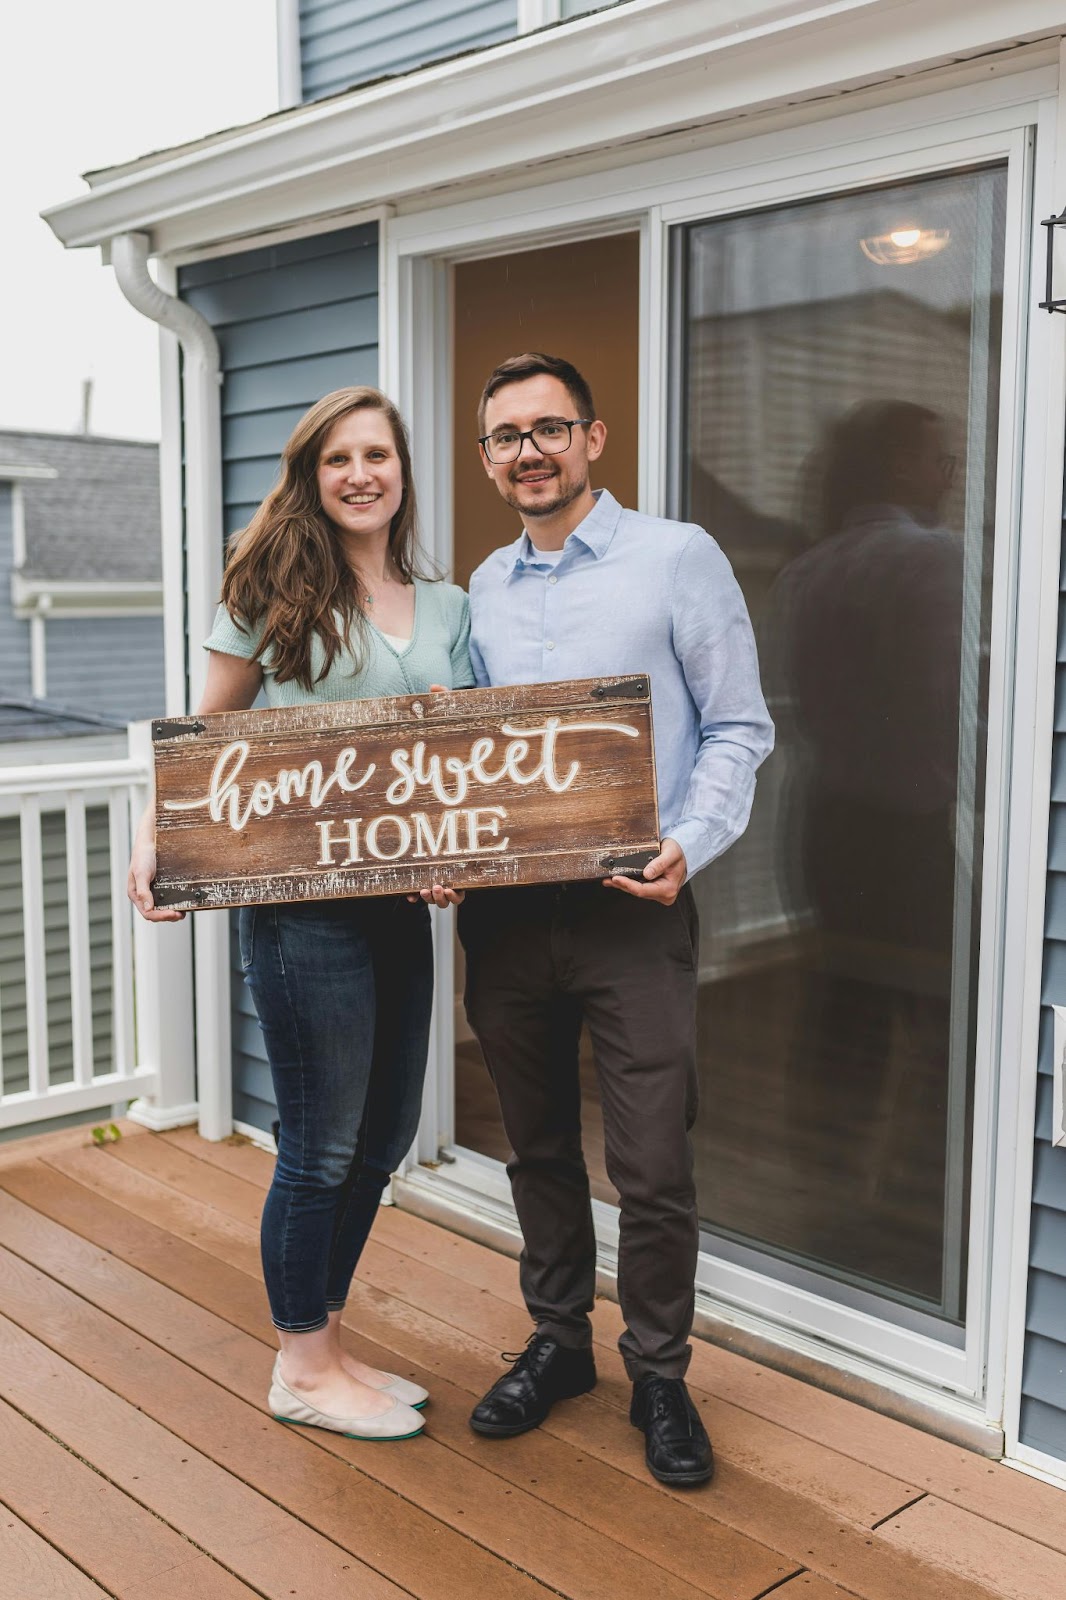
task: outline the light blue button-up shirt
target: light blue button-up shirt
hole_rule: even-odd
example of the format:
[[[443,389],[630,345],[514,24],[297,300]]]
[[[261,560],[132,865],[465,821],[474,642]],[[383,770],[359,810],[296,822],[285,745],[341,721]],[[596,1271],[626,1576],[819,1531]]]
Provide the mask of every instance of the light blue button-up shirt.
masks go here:
[[[570,535],[556,564],[541,559],[525,532],[513,544],[496,551],[474,572],[470,583],[472,664],[478,686],[518,684],[643,673],[651,680],[661,837],[673,838],[685,854],[689,877],[727,849],[745,830],[752,806],[756,770],[773,746],[773,727],[761,692],[755,643],[743,596],[726,558],[710,535],[694,525],[649,517],[624,508],[605,490],[597,492],[595,507]]]

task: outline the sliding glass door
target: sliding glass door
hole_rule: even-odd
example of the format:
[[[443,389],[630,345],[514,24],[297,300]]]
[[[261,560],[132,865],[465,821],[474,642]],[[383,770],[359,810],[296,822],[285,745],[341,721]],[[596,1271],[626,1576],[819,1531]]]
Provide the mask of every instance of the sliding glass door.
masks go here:
[[[674,512],[707,528],[728,554],[751,609],[778,745],[761,775],[750,829],[737,846],[694,881],[702,917],[700,1037],[702,1108],[695,1135],[701,1217],[712,1253],[759,1267],[829,1295],[884,1303],[887,1316],[949,1337],[965,1316],[992,562],[1007,176],[1005,163],[680,227],[673,233]]]

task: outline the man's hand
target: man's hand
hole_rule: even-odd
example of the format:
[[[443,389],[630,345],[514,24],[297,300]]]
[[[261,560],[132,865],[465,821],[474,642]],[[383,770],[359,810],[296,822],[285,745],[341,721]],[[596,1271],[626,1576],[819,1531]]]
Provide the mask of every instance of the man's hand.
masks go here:
[[[638,880],[622,876],[614,876],[603,880],[606,887],[613,887],[640,898],[654,900],[668,906],[674,903],[685,881],[687,874],[687,863],[681,847],[672,839],[666,838],[661,841],[660,853],[643,870],[643,880]]]

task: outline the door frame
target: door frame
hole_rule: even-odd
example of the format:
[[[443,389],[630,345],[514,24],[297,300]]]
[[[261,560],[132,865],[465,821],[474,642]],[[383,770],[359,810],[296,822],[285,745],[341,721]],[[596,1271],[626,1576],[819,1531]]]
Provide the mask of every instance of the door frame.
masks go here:
[[[1009,1432],[1020,1386],[1019,1317],[1024,1332],[1033,1113],[1048,809],[1057,591],[1061,514],[1050,489],[1062,470],[1063,396],[1061,333],[1029,314],[1042,267],[1032,246],[1034,219],[1054,212],[1058,67],[1035,67],[988,83],[921,94],[905,84],[889,102],[751,135],[674,155],[392,218],[384,231],[383,380],[412,424],[418,485],[432,553],[447,569],[451,553],[451,266],[455,261],[587,238],[597,233],[639,230],[641,240],[639,509],[661,514],[666,498],[668,393],[671,361],[667,281],[671,227],[1002,159],[1009,162],[987,780],[971,1213],[969,1313],[962,1344],[914,1330],[705,1252],[700,1255],[697,1302],[716,1319],[804,1358],[830,1364],[978,1427]],[[517,1234],[502,1166],[455,1147],[451,914],[437,918],[437,1005],[422,1127],[407,1183],[433,1192],[472,1228],[487,1220]],[[612,1270],[617,1240],[617,1214],[599,1204],[595,1211],[603,1267]]]

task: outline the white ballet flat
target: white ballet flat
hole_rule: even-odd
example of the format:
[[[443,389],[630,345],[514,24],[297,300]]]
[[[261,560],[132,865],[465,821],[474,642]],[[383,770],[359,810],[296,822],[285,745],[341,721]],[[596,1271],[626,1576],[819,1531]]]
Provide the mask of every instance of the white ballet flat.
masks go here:
[[[381,1373],[388,1380],[379,1390],[390,1395],[401,1403],[417,1410],[426,1405],[430,1397],[428,1391],[421,1386],[390,1373]],[[281,1357],[279,1353],[275,1361],[273,1377],[275,1381],[279,1380]]]
[[[276,1420],[296,1425],[318,1427],[360,1440],[397,1440],[412,1437],[423,1430],[424,1420],[417,1410],[394,1397],[391,1407],[381,1415],[366,1417],[342,1417],[320,1411],[289,1388],[280,1377],[276,1361],[268,1399],[269,1408]]]
[[[420,1410],[429,1401],[429,1392],[421,1386],[392,1374],[382,1373],[389,1381],[381,1387],[382,1392],[390,1394],[400,1402],[415,1410]]]

